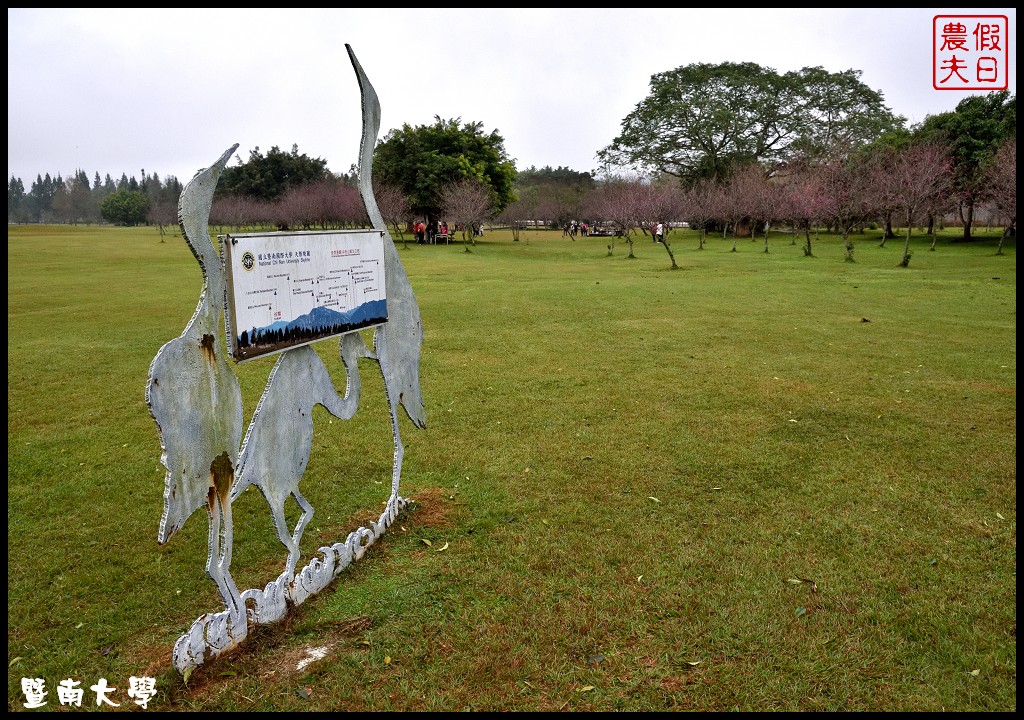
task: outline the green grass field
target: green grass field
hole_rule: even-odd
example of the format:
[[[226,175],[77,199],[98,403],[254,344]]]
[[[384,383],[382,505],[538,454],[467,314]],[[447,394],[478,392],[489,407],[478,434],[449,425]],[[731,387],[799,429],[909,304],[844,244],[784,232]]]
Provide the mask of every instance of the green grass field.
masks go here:
[[[467,254],[462,245],[397,247],[419,301],[425,330],[421,369],[428,428],[418,432],[404,417],[405,463],[401,494],[414,504],[365,556],[278,626],[258,630],[233,655],[196,670],[186,684],[170,666],[171,647],[196,617],[224,607],[205,571],[207,520],[199,511],[165,547],[155,543],[164,493],[159,438],[143,397],[149,364],[161,346],[182,332],[198,302],[201,272],[180,235],[162,242],[155,228],[8,226],[8,710],[25,711],[21,678],[44,678],[49,709],[60,709],[56,685],[70,677],[86,688],[82,709],[97,707],[90,686],[104,677],[121,709],[138,709],[126,693],[130,676],[156,677],[158,694],[149,711],[312,710],[493,710],[1012,711],[1016,709],[1016,265],[1014,241],[996,256],[997,229],[968,244],[914,237],[910,267],[901,269],[902,239],[879,246],[877,232],[854,236],[856,263],[844,262],[840,238],[822,235],[809,258],[784,234],[754,241],[711,236],[704,251],[690,230],[668,237],[680,268],[673,271],[663,247],[639,240],[632,260],[621,242],[609,257],[606,238],[562,238],[560,232],[490,232]],[[301,489],[317,510],[304,536],[302,563],[380,513],[390,490],[391,439],[383,386],[372,362],[363,360],[363,402],[354,419],[343,423],[317,408],[314,450]],[[253,487],[235,503],[234,573],[240,588],[263,587],[285,566],[265,500]],[[247,424],[275,358],[264,358],[239,366]],[[344,389],[336,340],[315,345]],[[296,670],[313,648],[324,648],[325,658]]]

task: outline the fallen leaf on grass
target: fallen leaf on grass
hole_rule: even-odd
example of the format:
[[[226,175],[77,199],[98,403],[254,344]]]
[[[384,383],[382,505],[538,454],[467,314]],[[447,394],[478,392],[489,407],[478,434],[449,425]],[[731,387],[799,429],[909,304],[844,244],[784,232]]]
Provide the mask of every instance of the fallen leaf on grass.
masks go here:
[[[702,661],[687,661],[687,663],[686,664],[692,667],[699,665]]]
[[[297,695],[303,699],[309,699],[311,694],[311,688],[307,687],[308,688],[301,688],[297,690]]]
[[[805,616],[807,612],[806,608],[804,607],[798,607],[795,613],[797,617]]]
[[[389,656],[385,656],[384,660],[384,664],[386,665],[390,665],[391,661],[391,657]]]
[[[421,539],[421,542],[428,546],[432,546],[432,542],[428,539]]]
[[[797,585],[802,584],[803,581],[799,579],[795,578],[790,578],[786,580],[788,583]]]
[[[446,543],[435,552],[441,552],[447,550],[449,546],[449,542],[444,542]]]
[[[980,672],[980,669],[974,669],[976,670],[972,670],[969,674],[972,676],[978,676]]]
[[[589,685],[580,688],[576,691],[579,693],[587,692],[595,690],[595,686]]]
[[[655,502],[660,503],[661,501],[657,497],[649,496],[647,498]]]
[[[995,516],[1001,520],[1005,520],[1005,519],[1001,514],[997,512]]]
[[[11,667],[23,659],[23,657],[22,656],[18,656],[14,658],[9,662],[9,668]]]

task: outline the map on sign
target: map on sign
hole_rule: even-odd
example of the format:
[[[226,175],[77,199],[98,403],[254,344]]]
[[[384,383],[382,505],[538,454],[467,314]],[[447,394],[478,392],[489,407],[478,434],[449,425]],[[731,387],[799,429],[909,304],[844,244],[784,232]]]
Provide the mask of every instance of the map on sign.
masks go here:
[[[377,230],[337,231],[281,232],[219,235],[227,285],[225,316],[231,355],[237,363],[387,322],[384,262],[383,233]]]

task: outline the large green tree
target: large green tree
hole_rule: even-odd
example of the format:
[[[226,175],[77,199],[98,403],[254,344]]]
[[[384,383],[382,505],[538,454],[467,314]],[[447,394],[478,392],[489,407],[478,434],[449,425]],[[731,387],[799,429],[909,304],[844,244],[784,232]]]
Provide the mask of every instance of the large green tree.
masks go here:
[[[923,140],[936,139],[950,146],[953,156],[954,190],[960,210],[964,241],[970,240],[975,207],[985,200],[985,173],[997,150],[1006,139],[1016,137],[1015,96],[1006,91],[996,91],[988,94],[967,97],[960,101],[954,111],[927,117],[914,131],[916,137]]]
[[[144,222],[150,207],[150,199],[146,194],[138,190],[120,189],[104,198],[100,205],[100,212],[103,218],[109,222],[120,225],[134,226]]]
[[[504,148],[504,140],[497,130],[484,134],[481,122],[460,123],[460,119],[443,120],[435,115],[435,124],[412,127],[408,124],[390,131],[374,151],[374,178],[399,188],[409,201],[413,212],[434,222],[444,211],[443,194],[446,188],[465,180],[475,180],[491,194],[491,207],[498,213],[515,200],[514,183],[516,171]]]
[[[817,65],[786,75],[797,85],[797,120],[802,121],[791,149],[805,159],[815,161],[843,155],[874,142],[885,135],[905,131],[906,118],[893,114],[885,105],[882,93],[872,89],[861,81],[862,71],[850,69],[834,74]]]
[[[216,192],[218,197],[231,196],[245,196],[268,200],[276,200],[285,195],[290,189],[330,178],[326,159],[311,158],[304,153],[300,154],[297,145],[293,144],[291,152],[287,154],[274,145],[264,156],[258,147],[250,151],[250,156],[247,162],[225,168],[218,184]]]
[[[756,162],[770,166],[802,157],[831,155],[839,147],[844,153],[879,136],[884,131],[901,125],[903,120],[884,107],[881,94],[869,89],[859,80],[860,71],[830,73],[819,67],[783,74],[751,62],[714,64],[699,63],[651,76],[649,95],[621,122],[621,134],[597,154],[606,169],[629,167],[677,176],[689,184],[705,178],[726,181],[733,168]]]

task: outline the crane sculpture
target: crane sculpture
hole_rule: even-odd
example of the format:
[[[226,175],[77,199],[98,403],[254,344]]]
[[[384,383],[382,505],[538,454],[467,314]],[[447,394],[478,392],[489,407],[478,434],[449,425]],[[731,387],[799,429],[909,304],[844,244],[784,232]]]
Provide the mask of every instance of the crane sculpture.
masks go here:
[[[409,501],[399,495],[404,448],[400,435],[399,406],[417,428],[425,428],[425,413],[419,377],[419,363],[424,330],[413,290],[378,207],[372,190],[372,156],[380,124],[380,101],[350,46],[345,44],[361,90],[362,118],[358,187],[370,221],[383,240],[387,321],[374,329],[372,352],[355,330],[339,338],[339,355],[346,374],[346,393],[339,396],[324,362],[310,344],[291,348],[280,354],[242,440],[243,409],[239,382],[228,362],[221,316],[228,302],[223,256],[210,240],[208,223],[217,181],[237,144],[228,149],[209,169],[201,170],[183,190],[179,203],[179,225],[203,273],[204,283],[197,309],[181,336],[164,345],[151,362],[145,398],[159,430],[165,475],[164,505],[157,542],[165,543],[205,502],[209,516],[207,574],[215,581],[226,608],[220,612],[203,614],[175,644],[172,663],[183,675],[238,646],[253,626],[272,623],[325,587],[382,535]],[[390,411],[394,446],[391,493],[378,520],[351,532],[342,542],[319,548],[320,556],[298,569],[301,536],[315,510],[298,489],[312,449],[314,405],[321,405],[337,418],[350,419],[358,408],[361,383],[358,361],[364,357],[378,362]],[[268,502],[279,539],[288,551],[283,572],[263,587],[239,592],[230,572],[233,535],[232,502],[250,486],[256,486]],[[302,511],[294,529],[288,528],[283,505],[292,496]]]

